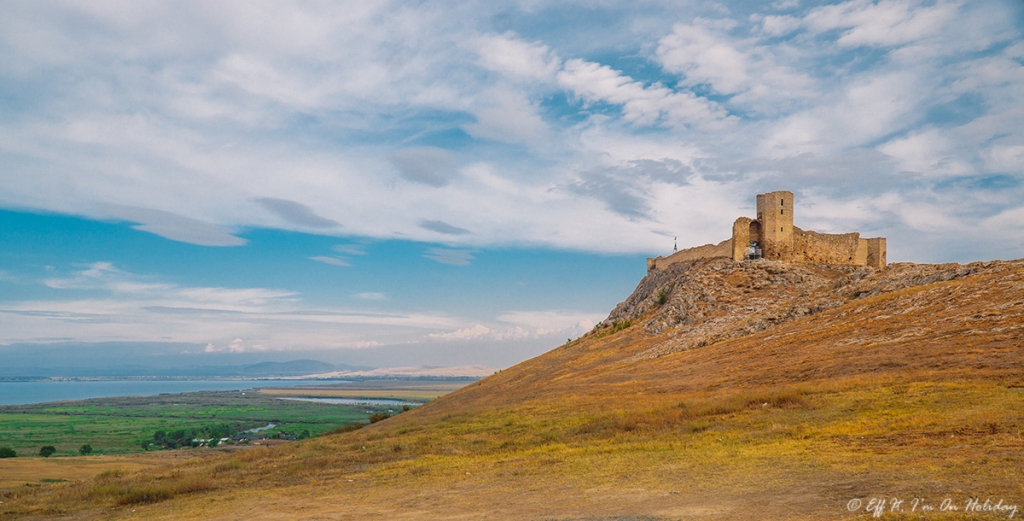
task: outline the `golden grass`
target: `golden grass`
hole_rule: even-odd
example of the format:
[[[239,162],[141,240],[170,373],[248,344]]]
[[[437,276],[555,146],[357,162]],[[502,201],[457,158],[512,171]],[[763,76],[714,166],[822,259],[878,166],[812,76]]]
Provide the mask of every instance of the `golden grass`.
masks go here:
[[[184,453],[175,451],[163,451],[126,456],[54,457],[50,458],[26,457],[0,459],[0,493],[51,482],[71,482],[90,479],[97,475],[112,469],[123,469],[129,472],[144,469],[149,469],[194,457]]]
[[[440,497],[453,508],[472,511],[481,504],[504,504],[506,510],[544,518],[602,513],[668,515],[710,494],[717,497],[707,507],[746,516],[749,505],[741,499],[751,495],[765,498],[764,512],[783,515],[783,505],[774,503],[775,495],[792,501],[794,487],[817,499],[800,505],[808,514],[838,514],[847,500],[874,494],[893,496],[935,495],[934,484],[942,484],[939,495],[978,493],[1019,499],[1022,490],[1013,477],[1024,470],[1024,392],[987,380],[907,381],[896,384],[889,378],[861,377],[852,379],[718,393],[664,394],[636,408],[617,400],[618,408],[579,400],[559,407],[551,404],[444,415],[426,425],[410,412],[361,430],[271,449],[259,449],[115,479],[103,475],[90,485],[59,485],[27,495],[12,514],[48,513],[86,507],[103,512],[174,500],[178,517],[207,518],[210,499],[234,515],[247,511],[245,489],[278,506],[252,513],[256,517],[284,514],[303,501],[345,505],[390,516],[417,511],[430,520],[424,508]],[[159,519],[161,509],[136,511]]]

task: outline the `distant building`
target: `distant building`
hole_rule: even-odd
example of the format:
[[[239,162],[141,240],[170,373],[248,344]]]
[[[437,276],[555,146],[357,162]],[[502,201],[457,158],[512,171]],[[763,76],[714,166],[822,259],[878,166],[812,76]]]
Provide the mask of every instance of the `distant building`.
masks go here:
[[[761,258],[790,262],[862,266],[885,268],[886,262],[886,238],[861,238],[858,232],[842,234],[823,234],[812,231],[805,231],[794,226],[794,194],[786,190],[756,195],[757,218],[739,217],[733,224],[732,238],[717,244],[712,244],[681,250],[667,257],[648,258],[648,271],[661,270],[674,263],[699,258],[726,257],[738,261]]]

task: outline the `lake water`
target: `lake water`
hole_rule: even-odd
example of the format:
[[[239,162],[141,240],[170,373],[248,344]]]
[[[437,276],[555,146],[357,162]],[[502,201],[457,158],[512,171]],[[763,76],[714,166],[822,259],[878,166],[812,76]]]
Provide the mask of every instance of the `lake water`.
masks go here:
[[[110,380],[88,381],[61,381],[48,380],[44,381],[0,381],[0,405],[27,404],[66,400],[124,396],[147,396],[168,393],[227,390],[245,390],[260,387],[280,387],[302,385],[322,385],[341,382],[318,380]]]

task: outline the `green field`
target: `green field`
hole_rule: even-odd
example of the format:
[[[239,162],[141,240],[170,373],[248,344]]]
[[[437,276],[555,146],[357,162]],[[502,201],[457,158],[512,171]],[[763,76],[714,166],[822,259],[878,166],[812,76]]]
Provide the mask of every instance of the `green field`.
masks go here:
[[[42,446],[51,445],[58,449],[54,456],[78,455],[78,448],[87,444],[93,448],[93,454],[122,454],[143,451],[142,441],[153,437],[156,431],[170,432],[182,429],[194,429],[229,424],[237,426],[239,430],[265,426],[269,423],[278,424],[275,428],[260,432],[267,435],[278,433],[298,434],[305,430],[314,436],[357,422],[365,423],[370,415],[401,410],[392,405],[346,405],[286,400],[254,392],[222,391],[208,391],[143,397],[118,397],[24,405],[0,406],[0,445],[13,448],[19,456],[36,456]]]

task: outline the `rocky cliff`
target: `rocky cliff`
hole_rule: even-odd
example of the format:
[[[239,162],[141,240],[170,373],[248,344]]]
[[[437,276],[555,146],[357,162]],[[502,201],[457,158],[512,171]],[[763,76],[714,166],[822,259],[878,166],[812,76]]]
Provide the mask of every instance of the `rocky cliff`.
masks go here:
[[[897,263],[878,270],[864,267],[796,264],[767,260],[736,262],[722,257],[681,262],[651,273],[642,280],[632,294],[615,308],[599,329],[639,320],[647,334],[655,336],[666,334],[664,339],[629,360],[648,359],[766,330],[795,319],[838,307],[844,304],[910,288],[972,276],[997,276],[999,288],[1011,294],[1024,295],[1024,261],[996,261],[965,264],[929,264]],[[1024,323],[1024,301],[1012,300],[1002,311]],[[921,302],[907,302],[901,313],[911,313]]]

